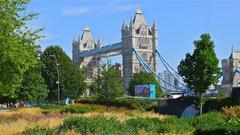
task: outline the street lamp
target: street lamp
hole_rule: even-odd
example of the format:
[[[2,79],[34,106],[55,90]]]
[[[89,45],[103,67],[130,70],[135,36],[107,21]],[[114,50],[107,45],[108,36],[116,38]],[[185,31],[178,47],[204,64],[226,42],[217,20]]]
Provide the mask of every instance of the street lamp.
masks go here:
[[[60,78],[59,67],[60,63],[59,65],[57,58],[55,54],[49,56],[52,57],[55,59],[56,66],[57,74],[58,75],[56,83],[58,86],[58,94],[57,92],[58,98],[58,106],[60,109]]]

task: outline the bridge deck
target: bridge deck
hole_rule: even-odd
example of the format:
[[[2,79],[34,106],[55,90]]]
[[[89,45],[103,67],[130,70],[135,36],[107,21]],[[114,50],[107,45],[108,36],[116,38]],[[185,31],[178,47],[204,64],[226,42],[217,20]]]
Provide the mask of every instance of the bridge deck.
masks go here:
[[[112,44],[104,46],[100,48],[93,49],[86,51],[80,52],[79,57],[87,57],[92,56],[99,55],[111,53],[113,54],[111,55],[119,55],[121,52],[122,47],[122,43],[120,42],[118,43]],[[113,52],[114,52],[116,53],[112,53]]]

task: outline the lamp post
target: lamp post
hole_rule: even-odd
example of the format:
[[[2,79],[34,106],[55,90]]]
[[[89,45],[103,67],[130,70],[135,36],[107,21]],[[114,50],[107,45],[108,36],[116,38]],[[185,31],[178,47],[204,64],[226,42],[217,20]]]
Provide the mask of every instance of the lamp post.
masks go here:
[[[58,94],[58,106],[60,109],[60,78],[59,67],[60,63],[59,65],[57,58],[55,54],[51,55],[49,55],[55,59],[57,74],[58,77],[57,78],[56,84],[58,85],[57,96]]]

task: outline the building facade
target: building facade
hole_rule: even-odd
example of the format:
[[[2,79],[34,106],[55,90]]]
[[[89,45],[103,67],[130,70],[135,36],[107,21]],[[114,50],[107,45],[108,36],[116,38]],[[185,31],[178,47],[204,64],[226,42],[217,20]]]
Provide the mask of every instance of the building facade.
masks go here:
[[[173,73],[173,76],[169,71],[165,70],[161,72],[160,75],[166,82],[170,82],[168,83],[175,85],[173,86],[177,86],[175,87],[174,87],[168,84],[164,83],[163,85],[165,88],[165,89],[163,88],[164,93],[166,94],[166,92],[170,91],[168,90],[173,90],[177,91],[177,88],[176,87],[180,87],[180,84],[178,80],[180,80],[180,77],[176,74]],[[159,83],[161,83],[160,81]]]

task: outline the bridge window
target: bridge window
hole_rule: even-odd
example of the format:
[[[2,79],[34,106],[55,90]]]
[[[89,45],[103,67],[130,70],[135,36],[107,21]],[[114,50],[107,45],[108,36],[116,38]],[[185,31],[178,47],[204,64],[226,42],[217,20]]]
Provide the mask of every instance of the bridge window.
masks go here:
[[[147,26],[143,25],[141,25],[139,31],[140,35],[147,35]]]

